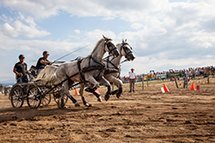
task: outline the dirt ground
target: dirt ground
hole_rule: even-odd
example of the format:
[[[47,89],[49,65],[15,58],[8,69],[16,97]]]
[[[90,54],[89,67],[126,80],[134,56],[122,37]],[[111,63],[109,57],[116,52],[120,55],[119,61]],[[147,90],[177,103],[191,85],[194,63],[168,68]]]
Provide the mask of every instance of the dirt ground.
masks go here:
[[[123,95],[119,100],[115,96],[111,97],[109,101],[98,102],[94,96],[86,94],[86,98],[93,106],[89,108],[84,107],[82,103],[80,107],[75,107],[70,100],[67,104],[66,109],[58,109],[54,101],[47,107],[43,107],[36,110],[29,109],[26,104],[20,109],[13,109],[7,96],[3,95],[0,95],[0,142],[4,143],[8,142],[21,143],[25,142],[29,143],[33,142],[37,143],[44,142],[62,143],[73,142],[88,142],[117,143],[121,142],[144,143],[167,143],[171,142],[176,143],[206,143],[215,142],[215,79],[212,79],[210,84],[206,84],[206,79],[194,80],[195,85],[200,84],[200,91],[191,91],[188,89],[176,88],[173,82],[166,81],[166,82],[157,81],[149,82],[149,86],[145,83],[144,91],[142,87],[141,82],[136,85],[137,88],[135,93],[128,93],[128,85],[125,85]],[[160,89],[164,82],[170,90],[170,93],[162,94]],[[79,97],[75,95],[75,98],[81,102]],[[102,93],[105,92],[101,89],[100,89]],[[178,84],[182,87],[181,83]]]

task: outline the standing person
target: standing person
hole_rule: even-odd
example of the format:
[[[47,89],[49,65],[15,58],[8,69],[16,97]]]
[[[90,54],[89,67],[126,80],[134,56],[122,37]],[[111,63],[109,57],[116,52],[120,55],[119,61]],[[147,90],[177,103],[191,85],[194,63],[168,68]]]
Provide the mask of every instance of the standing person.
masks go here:
[[[184,74],[184,83],[183,88],[188,88],[189,79],[189,75],[188,71],[185,71]]]
[[[19,62],[16,63],[13,69],[14,74],[15,72],[16,78],[17,83],[24,83],[28,82],[27,71],[27,65],[24,61],[25,58],[24,55],[20,54],[18,58],[19,58]]]
[[[129,79],[130,87],[130,91],[128,92],[135,92],[135,86],[136,76],[134,72],[134,71],[133,67],[129,73]]]
[[[38,74],[42,69],[45,69],[43,68],[47,65],[50,65],[51,63],[48,59],[49,53],[46,51],[43,52],[43,57],[40,57],[37,62],[36,67],[36,69],[38,70]]]

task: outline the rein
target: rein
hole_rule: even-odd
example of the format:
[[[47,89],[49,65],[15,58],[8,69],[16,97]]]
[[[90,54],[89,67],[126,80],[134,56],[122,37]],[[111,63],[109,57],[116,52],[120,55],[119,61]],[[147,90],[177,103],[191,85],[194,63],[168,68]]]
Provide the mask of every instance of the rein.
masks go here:
[[[71,52],[60,57],[53,61],[51,64],[58,62],[59,60],[68,56],[78,51],[79,51],[84,48],[88,46],[84,46],[80,48],[78,48],[78,49]]]
[[[118,72],[119,68],[112,62],[116,57],[113,57],[110,61],[109,57],[110,59],[110,56],[108,56],[103,60],[107,62],[107,67],[109,70],[109,62]]]
[[[122,63],[129,61],[126,59],[121,62],[120,63],[120,64],[124,64]]]

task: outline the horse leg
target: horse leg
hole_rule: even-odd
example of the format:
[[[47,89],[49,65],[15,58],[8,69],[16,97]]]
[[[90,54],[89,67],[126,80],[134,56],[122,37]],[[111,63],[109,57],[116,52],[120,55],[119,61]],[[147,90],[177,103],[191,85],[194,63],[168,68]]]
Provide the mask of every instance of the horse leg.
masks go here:
[[[65,95],[72,101],[75,106],[75,107],[79,107],[80,106],[76,99],[70,94],[68,90],[65,92]]]
[[[113,84],[117,86],[118,88],[118,89],[111,92],[111,95],[117,94],[116,95],[118,99],[121,95],[123,91],[123,87],[122,89],[123,85],[122,81],[114,76],[110,75],[112,76],[108,76],[107,79],[108,81],[113,82]]]
[[[81,97],[83,104],[88,107],[92,106],[92,105],[88,103],[85,99],[83,95],[84,89],[84,83],[82,83],[80,84],[80,88],[79,93],[81,94],[79,94]]]
[[[95,91],[91,92],[97,97],[97,101],[102,102],[102,100],[100,94],[99,94]]]
[[[93,76],[87,76],[85,77],[86,81],[89,81],[89,83],[90,83],[94,86],[90,89],[96,90],[99,86],[99,83],[97,82]]]
[[[99,82],[97,82],[93,76],[88,76],[86,77],[85,77],[87,81],[89,81],[93,86],[93,88],[89,88],[89,90],[88,91],[92,93],[97,97],[98,101],[100,101],[101,103],[102,100],[99,94],[94,91],[99,87]],[[102,78],[102,80],[105,85],[109,84],[110,87],[110,84],[106,79],[105,82]],[[110,88],[109,91],[110,93]]]
[[[76,107],[80,106],[76,99],[69,93],[69,88],[68,81],[66,81],[63,86],[64,88],[64,92],[67,97],[71,100]]]
[[[90,87],[88,87],[84,90],[91,93],[96,96],[98,101],[101,102],[102,100],[100,94],[99,94],[95,91],[97,90]]]
[[[106,101],[108,101],[110,97],[111,87],[111,86],[108,80],[107,80],[102,76],[100,80],[99,81],[99,82],[107,87],[107,91],[104,98],[105,98]]]

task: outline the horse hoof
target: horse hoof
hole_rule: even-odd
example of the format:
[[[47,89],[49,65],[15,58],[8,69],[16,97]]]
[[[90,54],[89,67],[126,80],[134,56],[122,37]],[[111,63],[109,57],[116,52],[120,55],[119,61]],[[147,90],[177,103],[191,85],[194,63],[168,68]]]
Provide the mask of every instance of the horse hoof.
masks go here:
[[[75,103],[75,107],[80,107],[80,104],[79,103]]]
[[[106,100],[104,101],[108,101],[110,97],[109,95],[105,95],[104,99]]]
[[[87,107],[91,107],[92,105],[88,103],[86,103],[85,106]]]
[[[116,94],[116,97],[119,98],[120,98],[121,94]]]
[[[98,98],[97,99],[98,102],[102,102],[102,98],[100,97]]]

